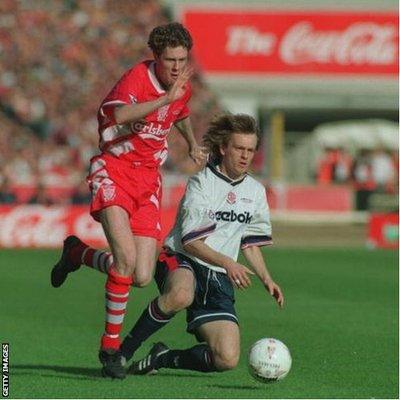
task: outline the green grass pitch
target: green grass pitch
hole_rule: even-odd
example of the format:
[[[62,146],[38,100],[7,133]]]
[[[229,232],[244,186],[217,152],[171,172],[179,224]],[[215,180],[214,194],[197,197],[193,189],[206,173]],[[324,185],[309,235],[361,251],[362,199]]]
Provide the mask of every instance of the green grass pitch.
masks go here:
[[[10,398],[362,398],[398,398],[398,355],[398,257],[396,252],[359,249],[271,249],[265,251],[271,272],[284,291],[287,305],[280,311],[260,284],[255,281],[250,289],[237,293],[237,309],[241,324],[241,341],[242,353],[240,363],[235,370],[224,373],[201,374],[196,372],[175,370],[161,370],[158,375],[141,377],[129,376],[123,381],[112,381],[101,378],[97,355],[99,338],[103,328],[104,308],[103,295],[104,275],[85,267],[70,276],[65,285],[55,290],[49,284],[49,272],[59,252],[42,250],[0,250],[0,339],[10,344]],[[293,362],[291,372],[283,381],[268,385],[256,382],[247,374],[246,353],[251,343],[262,337],[275,337],[287,344],[292,354]],[[137,358],[144,355],[154,341],[161,339],[172,347],[183,348],[192,346],[196,340],[186,333],[183,312],[136,353]],[[131,291],[128,314],[125,319],[126,333],[149,300],[157,294],[153,283],[149,288]]]

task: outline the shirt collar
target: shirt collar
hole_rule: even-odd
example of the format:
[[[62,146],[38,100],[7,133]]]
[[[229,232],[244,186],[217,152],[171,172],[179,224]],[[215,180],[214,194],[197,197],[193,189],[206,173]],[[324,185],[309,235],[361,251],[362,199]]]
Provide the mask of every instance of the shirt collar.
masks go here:
[[[155,70],[155,61],[152,61],[148,68],[148,75],[151,82],[156,90],[159,94],[163,94],[166,93],[156,75]]]
[[[236,180],[234,180],[230,178],[221,172],[220,169],[219,165],[214,165],[209,162],[208,164],[207,162],[207,167],[217,176],[221,179],[230,184],[233,186],[235,186],[239,184],[246,178],[247,174],[247,173],[243,176],[240,178]]]

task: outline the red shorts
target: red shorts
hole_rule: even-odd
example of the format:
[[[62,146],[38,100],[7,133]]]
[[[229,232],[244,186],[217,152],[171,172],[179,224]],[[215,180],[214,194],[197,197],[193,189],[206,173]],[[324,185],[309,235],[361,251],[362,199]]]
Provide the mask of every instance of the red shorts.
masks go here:
[[[100,221],[100,211],[107,207],[116,205],[125,209],[129,215],[131,229],[134,235],[150,237],[160,240],[161,229],[160,212],[162,191],[161,184],[161,176],[157,167],[145,167],[141,166],[137,167],[125,162],[117,160],[113,157],[105,154],[91,158],[90,172],[87,178],[92,195],[90,214],[96,221]]]

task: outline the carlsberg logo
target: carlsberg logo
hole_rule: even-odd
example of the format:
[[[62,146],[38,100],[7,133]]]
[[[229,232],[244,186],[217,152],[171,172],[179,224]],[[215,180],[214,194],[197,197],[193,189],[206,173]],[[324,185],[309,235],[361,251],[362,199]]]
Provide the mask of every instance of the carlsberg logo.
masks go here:
[[[223,212],[219,211],[215,213],[215,218],[218,222],[220,220],[224,221],[233,222],[237,221],[241,223],[243,223],[250,224],[252,217],[249,212],[248,212],[237,214],[232,210],[229,212]]]

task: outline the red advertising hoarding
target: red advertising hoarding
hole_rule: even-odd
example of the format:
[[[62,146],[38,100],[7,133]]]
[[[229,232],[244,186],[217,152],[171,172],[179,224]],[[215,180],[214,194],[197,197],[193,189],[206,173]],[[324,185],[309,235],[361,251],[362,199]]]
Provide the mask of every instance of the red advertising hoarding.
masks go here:
[[[395,249],[399,247],[399,215],[395,213],[386,214],[382,213],[377,213],[375,214],[371,214],[369,221],[368,244],[372,247],[384,248],[388,248]]]
[[[76,235],[84,241],[94,247],[105,248],[107,245],[101,225],[93,220],[89,213],[89,206],[79,206],[75,205],[65,206],[54,205],[50,206],[21,204],[12,206],[0,205],[0,248],[57,248],[61,246],[65,237],[69,235]],[[269,188],[267,193],[270,208],[291,211],[323,211],[346,212],[350,211],[352,204],[352,192],[345,186],[326,187],[304,186],[295,185],[284,188],[278,192],[273,188]],[[161,243],[174,224],[178,204],[184,192],[185,185],[177,185],[165,189],[161,217]]]
[[[89,245],[98,248],[108,247],[101,225],[90,216],[88,206],[54,206],[30,205],[8,206],[0,206],[0,248],[60,248],[66,236],[71,235],[76,235]],[[176,211],[176,207],[168,207],[163,210],[162,219],[162,224],[163,228],[161,234],[163,239],[171,228],[174,222]]]
[[[397,77],[398,69],[398,13],[346,12],[329,11],[308,12],[290,11],[208,10],[189,8],[183,11],[182,19],[194,38],[194,53],[199,64],[205,71],[213,73],[300,74],[373,74]]]

